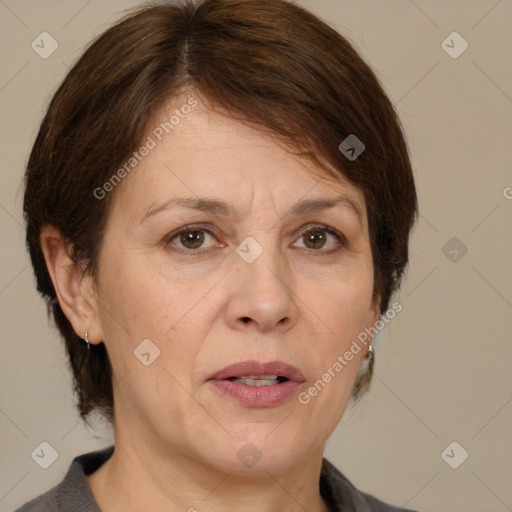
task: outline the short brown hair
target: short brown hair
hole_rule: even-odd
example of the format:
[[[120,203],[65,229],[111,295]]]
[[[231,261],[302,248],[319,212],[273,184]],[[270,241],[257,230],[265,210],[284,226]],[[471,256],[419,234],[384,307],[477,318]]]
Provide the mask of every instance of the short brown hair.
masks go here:
[[[341,174],[363,191],[366,201],[374,271],[374,295],[380,297],[380,313],[384,313],[408,263],[408,238],[417,213],[417,201],[410,159],[398,116],[373,71],[344,37],[308,11],[286,0],[185,0],[179,3],[139,6],[93,41],[65,78],[52,99],[32,149],[25,174],[24,212],[27,226],[26,238],[39,291],[45,298],[66,345],[74,380],[80,415],[85,419],[94,409],[103,413],[110,421],[114,421],[112,373],[104,343],[87,349],[60,308],[38,239],[43,225],[55,225],[70,245],[75,263],[85,262],[85,269],[95,275],[98,253],[113,193],[100,200],[93,200],[93,191],[104,184],[140,144],[156,111],[169,99],[192,88],[214,108],[220,108],[232,117],[255,126],[309,158],[336,179]],[[341,141],[354,134],[366,147],[357,159],[349,159],[339,148]],[[361,382],[355,382],[354,397],[361,388]]]

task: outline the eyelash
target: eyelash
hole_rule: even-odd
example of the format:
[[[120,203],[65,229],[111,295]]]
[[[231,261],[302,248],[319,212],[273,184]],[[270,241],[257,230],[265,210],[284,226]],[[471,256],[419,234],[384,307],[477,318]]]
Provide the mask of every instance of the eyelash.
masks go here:
[[[336,238],[340,246],[337,248],[326,251],[321,249],[305,249],[306,251],[320,255],[329,255],[339,251],[346,245],[347,241],[344,235],[329,226],[321,224],[314,225],[310,225],[300,233],[299,239],[309,232],[317,230],[326,232]],[[215,234],[204,224],[197,224],[193,225],[188,225],[174,232],[165,238],[164,244],[166,247],[172,242],[170,241],[184,232],[193,231],[203,231],[211,235],[216,238]],[[181,254],[185,254],[191,256],[199,256],[209,251],[209,249],[202,250],[184,249],[179,247],[174,249]]]

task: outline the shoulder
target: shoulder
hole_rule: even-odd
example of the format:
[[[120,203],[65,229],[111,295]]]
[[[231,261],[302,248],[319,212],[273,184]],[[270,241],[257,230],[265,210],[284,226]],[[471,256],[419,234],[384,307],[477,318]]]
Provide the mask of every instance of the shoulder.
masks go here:
[[[59,503],[61,492],[62,494],[61,483],[51,489],[27,502],[19,508],[14,511],[16,512],[62,512],[62,509]]]
[[[344,512],[348,510],[352,512],[416,512],[411,510],[391,505],[371,495],[358,490],[332,463],[323,457],[320,485],[321,495],[334,512]]]
[[[83,454],[74,458],[64,478],[61,482],[44,493],[30,500],[20,507],[14,512],[66,512],[70,510],[79,510],[82,512],[101,512],[96,503],[87,483],[86,476],[94,471],[98,468],[112,455],[114,447],[110,447],[100,450]]]

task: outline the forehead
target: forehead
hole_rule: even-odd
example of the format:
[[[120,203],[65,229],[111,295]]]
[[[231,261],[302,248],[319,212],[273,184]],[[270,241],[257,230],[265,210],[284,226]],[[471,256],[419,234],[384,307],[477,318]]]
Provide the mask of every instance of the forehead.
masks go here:
[[[364,215],[364,194],[340,173],[336,180],[329,176],[306,156],[293,153],[270,135],[217,112],[210,110],[198,102],[193,109],[182,109],[189,101],[184,97],[160,109],[151,121],[139,153],[137,164],[116,192],[116,202],[121,202],[124,208],[137,208],[139,214],[146,215],[154,206],[179,196],[199,200],[203,197],[225,198],[225,202],[231,205],[233,212],[238,211],[237,205],[257,196],[270,196],[273,203],[294,204],[302,198],[310,200],[339,197],[341,192],[346,199],[345,205],[350,207],[351,202]]]

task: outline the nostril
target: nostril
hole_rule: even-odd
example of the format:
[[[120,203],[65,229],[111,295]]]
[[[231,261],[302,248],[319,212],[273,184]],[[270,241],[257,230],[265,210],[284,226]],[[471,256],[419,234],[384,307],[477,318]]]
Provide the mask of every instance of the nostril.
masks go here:
[[[252,320],[248,317],[242,317],[242,321],[245,323],[247,323],[251,321]]]

